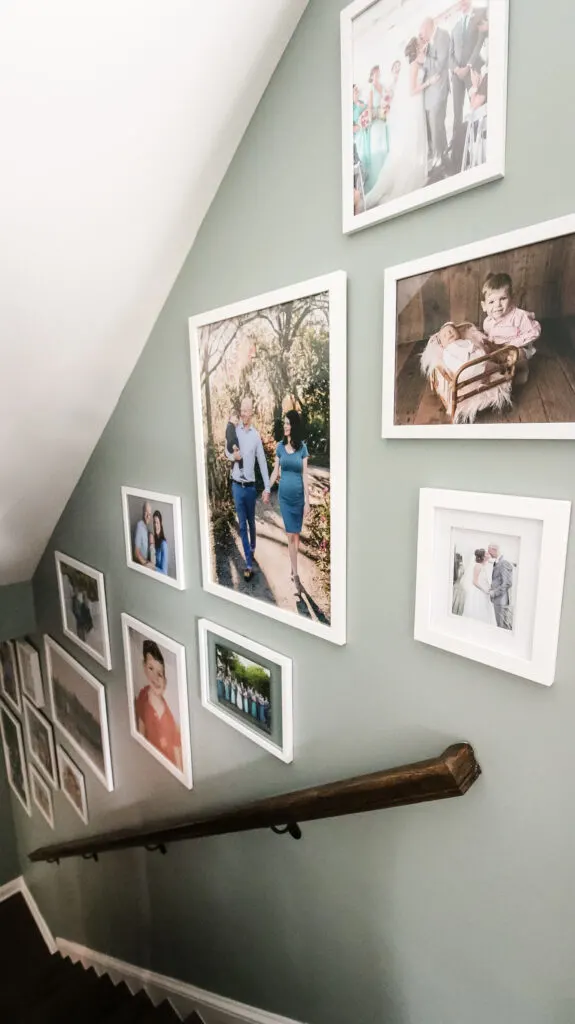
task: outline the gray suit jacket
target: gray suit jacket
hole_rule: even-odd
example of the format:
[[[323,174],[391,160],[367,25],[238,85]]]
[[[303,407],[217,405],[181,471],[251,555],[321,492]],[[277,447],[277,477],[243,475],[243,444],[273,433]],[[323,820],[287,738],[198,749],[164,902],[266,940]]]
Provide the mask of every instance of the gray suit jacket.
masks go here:
[[[424,90],[424,105],[426,110],[430,111],[446,102],[450,91],[449,74],[450,34],[446,31],[437,27],[433,40],[429,44],[423,66],[424,70],[424,82],[438,74],[440,81]]]
[[[480,35],[478,29],[478,19],[475,17],[470,17],[465,33],[463,27],[463,18],[460,18],[456,23],[452,31],[450,49],[450,67],[453,72],[456,67],[463,67],[474,62],[472,60]],[[481,35],[481,46],[485,37]]]
[[[513,582],[513,566],[507,561],[502,558],[494,565],[492,576],[490,595],[492,603],[504,607],[509,605],[509,591]]]

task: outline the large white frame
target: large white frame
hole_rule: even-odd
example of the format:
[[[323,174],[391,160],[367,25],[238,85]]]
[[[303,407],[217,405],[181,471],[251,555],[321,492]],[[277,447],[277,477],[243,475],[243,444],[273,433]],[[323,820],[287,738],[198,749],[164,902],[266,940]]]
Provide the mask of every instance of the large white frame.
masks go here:
[[[56,750],[61,791],[83,823],[87,825],[89,820],[85,775],[60,744]],[[80,790],[82,803],[81,811],[74,802],[68,791],[63,784],[63,764],[65,764],[75,776],[78,782]]]
[[[417,561],[417,579],[414,636],[417,640],[545,685],[550,685],[554,682],[571,507],[568,501],[423,488],[420,492]],[[486,646],[486,629],[467,639],[458,628],[448,632],[434,612],[446,595],[443,586],[447,566],[438,556],[438,537],[436,527],[436,516],[445,510],[455,513],[464,512],[476,517],[471,529],[483,529],[480,524],[482,515],[499,516],[517,524],[524,519],[526,526],[538,521],[542,525],[537,582],[533,590],[532,608],[531,657],[521,656],[498,643],[491,647]],[[513,525],[513,532],[521,536],[521,526]]]
[[[185,647],[130,615],[122,613],[122,626],[131,736],[138,743],[182,784],[189,789],[193,788],[192,762],[189,707]],[[176,658],[177,672],[178,703],[182,749],[182,757],[183,771],[181,771],[138,731],[134,707],[135,697],[133,677],[134,667],[132,663],[129,632],[130,628],[174,654]]]
[[[200,619],[198,625],[200,664],[201,698],[203,707],[258,745],[287,764],[293,762],[293,710],[292,687],[292,660],[285,656],[240,634],[222,627],[207,619]],[[282,703],[282,746],[277,745],[269,738],[244,724],[241,719],[237,718],[213,701],[210,690],[209,655],[209,634],[245,649],[258,656],[274,663],[281,669]]]
[[[181,500],[179,496],[165,494],[131,486],[121,486],[126,559],[127,567],[159,582],[166,584],[180,590],[185,590],[185,580]],[[174,539],[176,574],[175,578],[137,564],[132,555],[132,541],[130,530],[128,496],[137,497],[145,501],[165,503],[171,505],[173,509]]]
[[[54,804],[52,791],[40,773],[34,765],[29,765],[30,777],[30,784],[31,796],[34,803],[51,829],[55,829],[54,814]],[[50,810],[49,814],[47,814],[38,799],[36,792],[36,786],[45,792]]]
[[[382,436],[392,438],[474,438],[479,439],[506,438],[530,440],[537,439],[575,439],[575,423],[468,424],[416,425],[412,426],[396,425],[394,421],[395,411],[396,326],[397,320],[397,282],[403,279],[500,253],[575,233],[575,213],[489,238],[386,269],[384,276],[383,369],[382,410]]]
[[[352,121],[353,61],[353,20],[381,0],[356,0],[341,11],[342,157],[343,233],[350,233],[473,188],[504,176],[505,172],[505,153],[507,101],[508,29],[509,11],[508,0],[491,0],[489,10],[489,125],[487,141],[487,161],[481,166],[429,185],[363,213],[355,214],[353,207],[353,142]]]
[[[9,651],[13,669],[16,688],[17,699],[15,702],[6,690],[5,685],[4,670],[0,661],[0,695],[14,712],[19,715],[22,713],[22,697],[19,668],[18,660],[14,641],[4,641]]]
[[[32,763],[47,782],[51,784],[54,789],[58,788],[58,780],[54,734],[52,724],[42,712],[38,710],[28,697],[23,696],[23,714],[27,745],[30,759]],[[35,717],[48,736],[48,743],[50,751],[51,773],[47,772],[34,750],[31,737],[30,720],[31,716]]]
[[[104,575],[101,571],[94,569],[70,556],[56,550],[55,557],[57,578],[62,620],[62,628],[65,635],[101,665],[108,670],[112,668],[107,608]],[[89,644],[81,640],[67,625],[63,574],[62,569],[63,564],[79,571],[95,580],[98,588],[98,599],[101,611],[104,647],[104,654],[100,654]]]
[[[346,476],[347,456],[347,397],[346,306],[347,274],[343,271],[335,272],[191,317],[189,321],[196,457],[203,578],[203,588],[210,593],[299,629],[340,645],[346,643],[346,528],[347,506]],[[238,315],[273,306],[323,292],[329,292],[330,424],[330,494],[331,506],[330,601],[331,625],[327,626],[268,604],[256,598],[233,591],[213,580],[210,554],[209,509],[205,469],[203,420],[199,357],[198,332],[200,328]]]
[[[45,636],[45,654],[48,673],[48,684],[49,688],[53,722],[74,749],[90,768],[109,793],[114,790],[114,786],[106,695],[105,686],[89,672],[60,645],[49,636]],[[68,662],[77,674],[96,691],[100,718],[104,764],[104,772],[92,761],[77,741],[60,722],[58,718],[53,686],[52,651],[56,652],[61,658]]]
[[[32,815],[30,796],[30,788],[28,774],[28,767],[25,754],[24,742],[22,725],[5,702],[6,701],[0,700],[0,731],[2,738],[3,750],[7,779],[11,789],[30,818]],[[22,764],[22,773],[24,784],[25,798],[24,800],[14,785],[11,772],[11,767],[8,755],[8,747],[5,736],[2,713],[6,714],[16,729],[20,759]]]

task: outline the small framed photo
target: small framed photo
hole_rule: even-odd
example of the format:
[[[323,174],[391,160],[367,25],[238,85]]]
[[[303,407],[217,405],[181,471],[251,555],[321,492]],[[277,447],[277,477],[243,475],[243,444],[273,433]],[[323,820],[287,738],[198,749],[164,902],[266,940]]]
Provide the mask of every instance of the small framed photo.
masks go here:
[[[45,697],[39,652],[26,640],[22,639],[15,642],[22,693],[27,696],[37,707],[43,707],[45,703]]]
[[[27,814],[31,816],[30,794],[26,761],[24,747],[22,725],[5,703],[0,700],[0,724],[7,777],[11,788]]]
[[[57,758],[61,790],[84,824],[88,825],[88,809],[85,776],[61,745],[57,745]]]
[[[41,773],[55,789],[58,785],[58,781],[54,735],[52,724],[32,703],[25,695],[23,701],[25,730],[29,755],[32,762]]]
[[[575,334],[573,330],[575,282],[575,215],[569,215],[385,270],[383,354],[383,437],[454,438],[575,439]]]
[[[50,828],[54,829],[54,809],[52,792],[42,777],[33,765],[30,765],[30,785],[32,800],[43,816]]]
[[[81,757],[85,760],[104,787],[111,793],[114,788],[105,687],[48,635],[45,639],[45,649],[52,710],[54,723]]]
[[[0,694],[12,710],[17,714],[21,714],[22,707],[18,673],[17,658],[14,643],[11,641],[2,641],[0,644]]]
[[[102,573],[72,558],[57,551],[55,556],[63,629],[65,635],[109,671],[112,668],[104,577]]]
[[[123,516],[127,564],[129,568],[181,590],[185,589],[181,501],[179,497],[130,487],[122,487]]]
[[[191,790],[193,783],[185,647],[123,612],[122,622],[131,734],[134,739],[181,783]]]
[[[203,618],[198,624],[200,648],[200,667],[202,704],[205,708],[268,752],[286,763],[292,763],[293,757],[292,659]]]
[[[348,233],[504,176],[505,163],[508,38],[508,0],[367,0],[356,0],[341,11],[343,194],[343,230]]]
[[[571,505],[568,501],[428,489],[420,490],[415,627],[415,639],[545,685],[551,685],[554,681]]]

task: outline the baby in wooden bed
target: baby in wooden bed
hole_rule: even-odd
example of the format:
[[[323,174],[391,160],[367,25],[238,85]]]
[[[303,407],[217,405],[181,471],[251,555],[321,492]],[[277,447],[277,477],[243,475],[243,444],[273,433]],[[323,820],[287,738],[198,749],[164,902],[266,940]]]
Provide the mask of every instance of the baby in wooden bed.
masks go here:
[[[476,378],[491,371],[501,370],[501,363],[489,360],[488,356],[497,346],[491,344],[484,334],[470,321],[456,325],[449,321],[430,337],[420,360],[421,368],[448,410],[452,404],[452,392],[458,372],[469,362],[484,356],[485,360],[463,369],[457,380],[458,400],[453,415],[453,422],[473,422],[480,411],[487,408],[502,409],[511,403],[511,383],[507,380],[498,382],[477,394],[466,395],[466,391],[476,391]],[[447,372],[448,379],[441,373],[435,373],[440,369]],[[466,390],[465,381],[470,384]]]

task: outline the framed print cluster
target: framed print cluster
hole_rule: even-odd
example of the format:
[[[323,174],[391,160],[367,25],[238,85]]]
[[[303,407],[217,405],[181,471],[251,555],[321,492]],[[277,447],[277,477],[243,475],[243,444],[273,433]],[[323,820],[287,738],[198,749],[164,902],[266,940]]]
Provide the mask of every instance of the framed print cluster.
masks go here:
[[[501,177],[505,168],[508,25],[508,0],[356,0],[341,12],[343,209],[343,230],[348,233]]]
[[[545,685],[551,685],[554,681],[571,505],[566,501],[454,491],[422,489],[420,493],[415,624],[415,639]]]
[[[17,661],[15,647],[13,641],[0,641],[0,694],[9,706],[16,714],[20,714],[22,709]]]
[[[0,701],[0,726],[6,770],[9,785],[27,814],[31,817],[30,793],[23,738],[22,725],[4,702]]]
[[[188,789],[192,788],[192,766],[185,650],[183,646],[123,612],[122,623],[131,735],[137,742]]]
[[[104,787],[110,792],[114,789],[105,687],[50,637],[45,637],[45,650],[53,718],[55,724],[75,750],[85,760]]]
[[[84,824],[88,825],[88,809],[85,779],[84,775],[62,746],[58,745],[57,750],[57,758],[61,789],[64,795]]]
[[[66,636],[108,670],[112,668],[111,659],[104,577],[102,573],[72,558],[57,551],[55,557],[63,630]]]
[[[190,338],[202,559],[204,588],[209,592],[333,642],[345,644],[346,551],[346,274],[338,272],[190,318]]]
[[[32,703],[28,698],[24,696],[23,701],[25,730],[29,755],[32,762],[44,777],[55,789],[58,785],[58,781],[54,735],[52,724]]]
[[[200,651],[200,668],[202,704],[205,708],[267,751],[286,763],[291,763],[293,758],[292,663],[290,659],[238,634],[202,618],[198,624]]]
[[[51,790],[35,767],[31,764],[30,769],[30,785],[32,800],[46,821],[50,828],[54,829],[55,825],[54,820],[54,813],[53,796]]]
[[[575,214],[388,269],[385,274],[383,361],[383,437],[394,437],[555,439],[575,437],[575,297]]]
[[[40,658],[37,650],[27,640],[16,640],[16,649],[22,694],[27,696],[38,707],[43,707],[45,703],[44,687],[42,677]]]
[[[185,588],[183,556],[183,542],[181,504],[180,497],[129,487],[122,487],[123,517],[127,566],[159,582],[165,583],[181,590]]]

